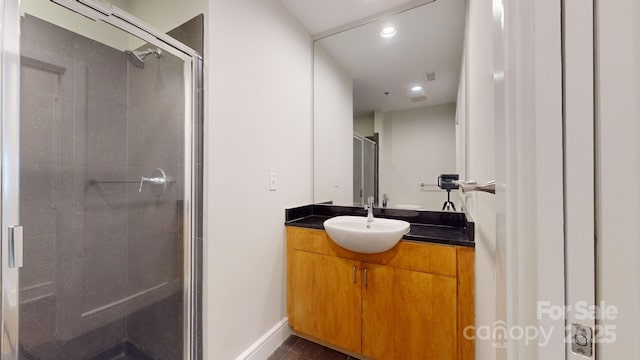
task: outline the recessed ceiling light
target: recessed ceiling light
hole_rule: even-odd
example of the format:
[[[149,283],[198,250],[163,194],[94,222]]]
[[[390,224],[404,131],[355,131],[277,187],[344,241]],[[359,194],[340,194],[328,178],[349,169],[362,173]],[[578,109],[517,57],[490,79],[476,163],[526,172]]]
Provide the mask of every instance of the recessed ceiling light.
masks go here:
[[[423,90],[423,87],[419,85],[418,85],[411,87],[410,91],[411,90],[413,92],[418,92]]]
[[[380,31],[380,36],[384,38],[389,38],[394,36],[397,34],[397,30],[395,27],[391,26],[387,26]]]

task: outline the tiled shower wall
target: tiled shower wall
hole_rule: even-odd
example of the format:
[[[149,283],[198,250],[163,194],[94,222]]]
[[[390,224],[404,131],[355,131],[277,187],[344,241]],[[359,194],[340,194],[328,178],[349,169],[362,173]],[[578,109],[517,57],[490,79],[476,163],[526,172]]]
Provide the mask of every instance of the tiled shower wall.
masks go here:
[[[126,115],[126,76],[127,66],[124,55],[119,51],[27,15],[22,19],[21,40],[22,61],[21,72],[21,197],[20,216],[24,231],[24,266],[21,270],[21,343],[26,353],[37,358],[80,358],[121,341],[126,335],[126,322],[124,312],[83,316],[87,312],[126,296],[128,292],[127,271],[128,213],[126,183],[101,187],[89,185],[88,179],[122,179],[127,178]]]
[[[161,168],[175,181],[162,197],[155,197],[150,186],[139,193],[137,188],[129,188],[129,239],[128,246],[130,279],[142,289],[164,286],[153,294],[157,299],[146,301],[153,306],[145,306],[128,318],[128,334],[133,343],[150,353],[165,359],[178,359],[182,357],[183,311],[182,286],[183,248],[181,218],[184,181],[184,122],[185,116],[184,87],[170,84],[184,84],[184,66],[182,61],[166,53],[159,58],[151,55],[146,58],[144,69],[128,66],[128,128],[129,170],[133,177],[150,176],[156,168]],[[151,45],[144,45],[138,49],[155,48]]]
[[[130,189],[129,246],[129,264],[131,276],[146,289],[168,281],[167,290],[156,295],[168,296],[150,306],[146,306],[129,317],[127,323],[129,338],[143,349],[163,359],[178,359],[182,357],[183,325],[183,305],[182,290],[183,250],[181,214],[184,184],[182,176],[175,176],[183,173],[185,158],[183,128],[185,108],[184,101],[184,86],[168,86],[168,84],[182,84],[184,80],[183,62],[169,54],[158,59],[151,56],[146,59],[144,70],[129,66],[129,90],[128,113],[129,121],[128,140],[130,171],[138,171],[149,174],[156,168],[161,168],[176,181],[161,201],[145,193],[138,193],[136,189]],[[170,35],[201,52],[203,17],[198,16],[170,32]],[[145,49],[154,47],[146,44],[138,49]],[[144,269],[159,269],[151,273]]]
[[[23,359],[79,359],[106,349],[128,339],[146,351],[164,359],[179,359],[182,351],[182,212],[184,157],[184,95],[182,62],[167,53],[159,59],[149,55],[142,70],[131,66],[122,52],[27,15],[22,20],[21,147],[21,221],[25,229],[25,265],[21,272],[21,342]],[[137,184],[91,184],[90,179],[139,181],[141,176],[151,177],[155,168],[162,168],[174,181],[165,194],[157,198],[147,184],[140,193]],[[201,39],[202,18],[198,17],[201,30],[194,32],[193,20],[178,29],[184,35]]]

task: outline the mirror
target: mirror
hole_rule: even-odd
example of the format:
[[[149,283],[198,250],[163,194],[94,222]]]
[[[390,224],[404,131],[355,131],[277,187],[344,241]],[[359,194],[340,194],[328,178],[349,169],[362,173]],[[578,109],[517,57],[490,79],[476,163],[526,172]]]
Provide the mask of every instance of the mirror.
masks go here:
[[[371,195],[378,206],[427,210],[442,210],[449,193],[438,186],[438,177],[443,174],[457,174],[462,165],[456,166],[456,139],[458,117],[464,116],[464,106],[458,107],[458,89],[465,89],[461,80],[465,19],[465,0],[447,0],[431,2],[400,13],[316,40],[314,44],[314,199],[315,203],[331,201],[337,205],[362,206]],[[449,196],[459,211],[457,190]]]

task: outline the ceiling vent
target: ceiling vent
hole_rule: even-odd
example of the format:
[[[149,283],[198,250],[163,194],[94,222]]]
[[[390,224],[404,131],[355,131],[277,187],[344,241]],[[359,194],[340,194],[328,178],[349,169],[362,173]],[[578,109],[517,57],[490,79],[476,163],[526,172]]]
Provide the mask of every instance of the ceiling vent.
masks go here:
[[[417,95],[415,96],[409,96],[409,99],[411,103],[415,103],[428,100],[426,95]]]
[[[436,76],[435,72],[426,72],[428,73],[424,73],[424,77],[426,82],[434,81],[436,80]]]

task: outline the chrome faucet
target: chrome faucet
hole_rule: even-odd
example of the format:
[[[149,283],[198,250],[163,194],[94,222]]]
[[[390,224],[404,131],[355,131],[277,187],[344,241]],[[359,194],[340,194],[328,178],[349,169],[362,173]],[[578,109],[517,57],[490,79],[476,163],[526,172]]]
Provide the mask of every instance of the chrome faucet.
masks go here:
[[[372,222],[374,221],[373,210],[374,197],[373,196],[369,196],[367,200],[367,205],[365,205],[363,209],[368,210],[367,221],[368,222]]]

